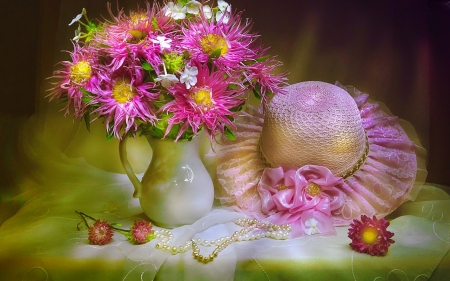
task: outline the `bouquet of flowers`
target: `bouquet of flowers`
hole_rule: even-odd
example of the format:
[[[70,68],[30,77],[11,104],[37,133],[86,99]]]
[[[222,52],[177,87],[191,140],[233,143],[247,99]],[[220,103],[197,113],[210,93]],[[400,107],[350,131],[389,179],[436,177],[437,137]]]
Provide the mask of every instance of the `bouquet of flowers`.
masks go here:
[[[100,118],[104,119],[107,138],[122,138],[126,135],[150,135],[154,137],[189,140],[203,128],[212,141],[217,134],[234,139],[231,129],[234,119],[247,100],[251,92],[264,103],[271,94],[281,93],[286,82],[286,73],[274,74],[275,68],[281,64],[273,56],[267,55],[267,48],[257,44],[257,35],[250,32],[252,22],[241,19],[242,12],[235,12],[227,2],[218,0],[215,8],[199,1],[180,0],[161,4],[145,2],[144,7],[139,7],[128,15],[120,9],[115,16],[108,4],[111,20],[96,22],[88,20],[85,9],[69,24],[80,23],[73,39],[73,50],[70,54],[72,60],[60,62],[61,68],[54,73],[55,82],[50,94],[50,99],[57,99],[64,103],[66,115],[73,114],[75,118],[84,118],[88,130],[90,122]]]

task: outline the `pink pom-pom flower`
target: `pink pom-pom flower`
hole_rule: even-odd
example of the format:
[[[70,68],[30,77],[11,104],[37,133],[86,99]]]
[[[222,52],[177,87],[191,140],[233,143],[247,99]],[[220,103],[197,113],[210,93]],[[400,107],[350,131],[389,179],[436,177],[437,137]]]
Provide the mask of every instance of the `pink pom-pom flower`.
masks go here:
[[[94,224],[90,227],[88,231],[89,235],[89,240],[91,244],[98,245],[104,245],[110,243],[114,234],[112,229],[111,227],[106,220],[102,221],[98,220],[96,220]]]
[[[144,220],[143,220],[139,222],[135,220],[134,224],[131,229],[132,240],[139,244],[147,243],[155,237],[153,232],[151,223]]]

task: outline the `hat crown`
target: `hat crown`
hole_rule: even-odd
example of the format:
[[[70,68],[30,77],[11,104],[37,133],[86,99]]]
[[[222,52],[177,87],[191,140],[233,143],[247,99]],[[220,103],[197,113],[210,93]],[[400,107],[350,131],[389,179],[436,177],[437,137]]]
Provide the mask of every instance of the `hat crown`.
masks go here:
[[[287,87],[287,95],[277,95],[271,100],[266,113],[260,141],[260,149],[265,161],[272,167],[285,166],[298,168],[307,164],[324,166],[331,170],[334,175],[344,176],[353,170],[365,153],[366,145],[366,137],[358,108],[354,100],[347,91],[334,85],[323,82],[312,81],[295,84]]]

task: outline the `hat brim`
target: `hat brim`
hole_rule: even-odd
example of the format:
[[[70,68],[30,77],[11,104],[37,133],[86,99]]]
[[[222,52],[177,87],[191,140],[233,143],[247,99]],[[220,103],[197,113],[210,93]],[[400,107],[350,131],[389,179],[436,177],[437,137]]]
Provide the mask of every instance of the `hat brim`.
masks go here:
[[[356,173],[346,179],[338,187],[344,194],[345,202],[341,208],[332,212],[334,225],[347,225],[363,214],[370,216],[384,217],[392,212],[403,203],[408,200],[414,200],[426,178],[427,172],[425,166],[426,151],[421,145],[412,125],[392,115],[384,105],[369,100],[369,95],[361,92],[352,87],[343,87],[354,99],[360,112],[362,123],[367,135],[370,146],[370,151],[365,162]],[[227,205],[241,212],[256,216],[261,216],[261,204],[257,188],[265,167],[258,150],[258,143],[264,121],[264,114],[255,107],[248,106],[242,114],[235,122],[236,128],[235,132],[236,140],[226,140],[215,148],[217,190],[216,195],[223,205]]]

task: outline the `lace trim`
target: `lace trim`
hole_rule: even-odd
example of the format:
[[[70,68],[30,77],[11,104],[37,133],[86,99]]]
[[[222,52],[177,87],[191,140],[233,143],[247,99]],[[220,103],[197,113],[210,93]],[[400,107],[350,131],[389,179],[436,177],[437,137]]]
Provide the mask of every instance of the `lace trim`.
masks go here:
[[[369,153],[370,151],[370,146],[367,134],[367,132],[365,132],[365,137],[366,139],[365,144],[365,149],[363,154],[355,165],[346,173],[341,178],[346,179],[352,176],[358,171],[359,171],[366,161]],[[258,145],[257,147],[258,153],[262,161],[265,166],[271,168],[275,168],[270,163],[267,156],[266,156],[261,148],[261,142],[259,137],[258,141]]]

